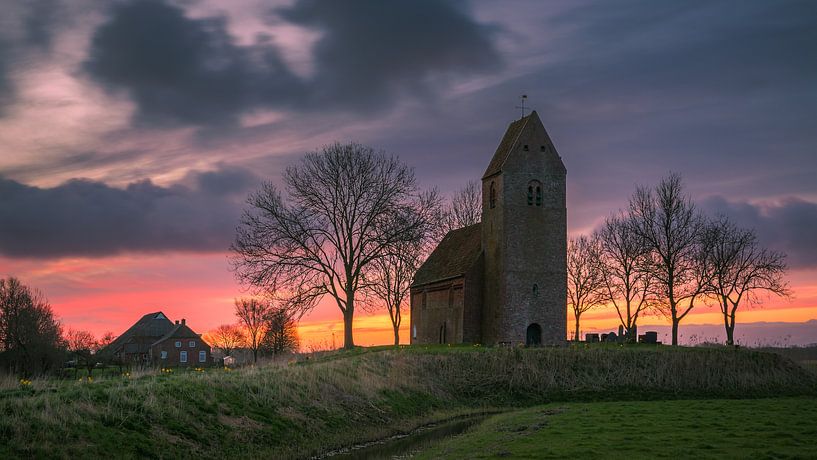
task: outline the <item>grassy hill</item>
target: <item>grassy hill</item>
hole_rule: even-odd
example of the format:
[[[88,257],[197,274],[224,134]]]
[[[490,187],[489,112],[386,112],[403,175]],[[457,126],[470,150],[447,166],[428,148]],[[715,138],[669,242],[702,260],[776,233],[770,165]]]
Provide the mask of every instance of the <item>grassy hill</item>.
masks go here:
[[[313,359],[231,371],[219,369],[78,382],[38,381],[26,388],[0,391],[0,457],[19,456],[100,457],[112,453],[123,456],[177,457],[190,454],[202,457],[250,456],[255,457],[301,457],[366,440],[384,437],[435,420],[501,408],[524,407],[558,401],[642,400],[772,397],[816,394],[817,377],[783,356],[746,350],[600,346],[591,348],[521,349],[470,347],[414,347],[366,349],[325,355]]]

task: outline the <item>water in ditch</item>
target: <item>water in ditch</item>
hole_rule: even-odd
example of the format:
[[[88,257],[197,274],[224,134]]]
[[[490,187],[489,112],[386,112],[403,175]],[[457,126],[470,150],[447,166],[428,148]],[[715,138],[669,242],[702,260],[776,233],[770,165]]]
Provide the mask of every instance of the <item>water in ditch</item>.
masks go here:
[[[488,415],[478,415],[425,426],[404,435],[398,435],[379,441],[360,445],[329,453],[319,458],[330,458],[334,460],[345,459],[368,460],[375,460],[403,458],[420,451],[446,438],[460,434],[484,420]]]

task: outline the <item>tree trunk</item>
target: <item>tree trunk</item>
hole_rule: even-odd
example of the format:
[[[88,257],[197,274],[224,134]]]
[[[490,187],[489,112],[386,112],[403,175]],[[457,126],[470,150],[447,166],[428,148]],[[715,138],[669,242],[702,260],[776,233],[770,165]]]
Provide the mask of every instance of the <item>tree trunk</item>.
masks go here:
[[[353,299],[353,294],[348,294],[347,290],[347,302],[345,311],[343,312],[344,320],[344,349],[350,350],[354,348],[353,333],[354,297]]]
[[[726,326],[727,340],[727,345],[734,346],[734,340],[735,318],[735,313],[734,309],[729,317],[728,317]]]
[[[580,333],[580,314],[577,313],[575,316],[575,330],[574,341],[578,342],[580,339],[579,335]]]
[[[394,328],[394,345],[397,346],[399,345],[399,326],[393,326]]]
[[[679,321],[673,312],[672,323],[672,346],[677,346],[678,344],[678,331]]]

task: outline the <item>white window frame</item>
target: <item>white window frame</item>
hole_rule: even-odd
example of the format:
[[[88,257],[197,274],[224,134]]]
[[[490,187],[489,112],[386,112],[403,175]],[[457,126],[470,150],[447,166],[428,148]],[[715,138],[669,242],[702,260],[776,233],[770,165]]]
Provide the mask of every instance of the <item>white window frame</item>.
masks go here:
[[[195,348],[196,346],[196,342],[193,340],[192,340],[188,342],[188,347],[191,348]]]
[[[161,359],[166,360],[167,358],[167,351],[163,350],[160,353],[160,355]]]
[[[179,341],[176,341],[175,343],[175,347],[177,348],[181,348],[181,343],[183,342]]]
[[[200,352],[199,350],[199,362],[202,363],[206,362],[206,352],[205,350],[201,350]]]
[[[188,362],[188,358],[187,351],[181,351],[180,354],[180,360],[179,358],[180,363],[186,363]]]

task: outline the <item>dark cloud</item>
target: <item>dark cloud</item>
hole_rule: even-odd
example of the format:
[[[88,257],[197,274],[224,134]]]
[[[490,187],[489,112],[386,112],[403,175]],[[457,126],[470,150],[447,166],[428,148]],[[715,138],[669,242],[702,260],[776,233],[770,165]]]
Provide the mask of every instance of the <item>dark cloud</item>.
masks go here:
[[[790,266],[794,268],[817,268],[817,203],[806,201],[796,198],[788,198],[779,202],[759,205],[746,202],[737,202],[729,201],[720,196],[713,196],[701,202],[702,208],[710,214],[724,214],[743,227],[755,229],[761,242],[771,248],[785,252]]]
[[[433,93],[450,76],[499,70],[501,62],[491,40],[492,28],[475,23],[465,10],[449,2],[427,0],[389,3],[371,0],[355,2],[354,7],[334,2],[299,1],[293,7],[276,11],[286,20],[323,31],[323,36],[315,47],[315,78],[301,78],[294,75],[281,59],[277,49],[263,40],[252,46],[237,45],[227,29],[225,17],[190,19],[182,8],[158,0],[122,2],[114,6],[109,20],[95,31],[88,60],[83,65],[86,72],[112,90],[127,90],[139,107],[139,120],[155,125],[177,122],[199,125],[214,125],[234,122],[237,116],[249,110],[261,108],[296,108],[304,110],[366,111],[389,106],[398,97],[407,93],[416,96]]]
[[[13,88],[9,76],[8,65],[9,67],[9,47],[7,43],[6,44],[1,36],[0,38],[0,115],[3,115],[5,108],[11,100],[13,95]]]
[[[495,72],[502,68],[502,61],[492,41],[497,28],[476,23],[463,7],[462,3],[436,0],[416,0],[409,2],[370,0],[357,1],[353,4],[312,0],[301,0],[289,8],[277,10],[283,18],[299,25],[316,28],[324,33],[314,47],[315,77],[310,86],[310,100],[318,104],[339,105],[360,110],[376,109],[391,103],[396,95],[406,91],[416,97],[426,94],[435,94],[435,85],[448,76]]]
[[[242,111],[265,106],[287,106],[302,93],[301,84],[283,63],[275,48],[261,43],[253,46],[238,46],[228,32],[225,17],[194,19],[186,17],[182,9],[158,0],[119,3],[114,7],[110,20],[97,29],[93,35],[89,58],[83,68],[94,78],[114,90],[126,89],[138,105],[140,121],[153,125],[162,125],[171,122],[183,122],[201,125],[233,122]]]
[[[54,38],[54,30],[58,17],[62,23],[67,21],[66,14],[70,14],[58,0],[29,0],[25,3],[27,8],[23,13],[22,21],[24,33],[23,40],[28,44],[45,50],[50,49]]]
[[[147,180],[133,183],[122,189],[87,180],[72,180],[52,188],[38,188],[0,177],[0,254],[12,257],[39,258],[70,256],[103,256],[124,252],[148,252],[168,250],[191,251],[225,251],[234,237],[234,230],[243,206],[243,199],[259,180],[248,171],[225,167],[215,171],[191,173],[179,184],[166,187],[158,186]]]
[[[809,1],[765,2],[749,3],[733,0],[710,1],[656,2],[644,0],[631,0],[626,2],[603,3],[581,6],[553,18],[552,25],[568,22],[575,27],[569,43],[564,43],[564,55],[570,62],[557,62],[556,66],[563,72],[575,72],[584,75],[577,85],[589,80],[604,80],[605,84],[596,88],[606,91],[624,89],[628,95],[637,89],[654,93],[670,89],[664,96],[678,96],[680,91],[701,98],[713,93],[719,96],[774,89],[781,83],[811,88],[817,73],[817,60],[805,58],[817,51],[817,34],[812,19],[817,13],[817,4]]]
[[[32,55],[38,53],[42,54],[50,52],[55,32],[71,21],[74,10],[58,0],[28,0],[30,1],[12,3],[8,2],[2,4],[2,17],[0,17],[0,115],[3,115],[4,108],[14,101],[16,96],[15,88],[11,73],[19,67],[24,66]],[[79,9],[80,1],[76,0],[75,5]]]

